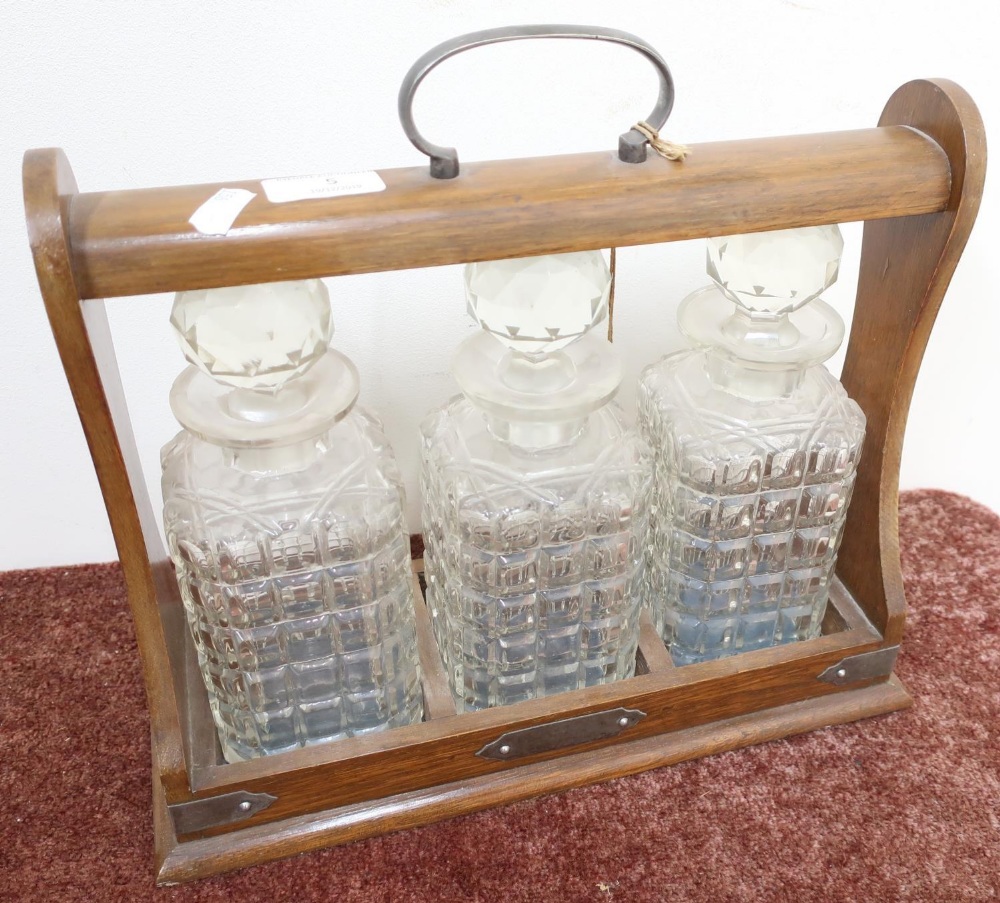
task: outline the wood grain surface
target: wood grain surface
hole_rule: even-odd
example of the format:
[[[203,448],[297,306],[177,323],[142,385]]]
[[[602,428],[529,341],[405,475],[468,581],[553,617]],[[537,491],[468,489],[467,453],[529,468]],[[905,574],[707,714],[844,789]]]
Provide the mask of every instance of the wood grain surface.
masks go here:
[[[866,439],[837,566],[838,575],[864,607],[889,646],[901,642],[905,619],[905,601],[899,555],[898,530],[898,490],[901,455],[910,400],[933,323],[977,215],[983,191],[986,161],[985,132],[981,117],[969,95],[953,82],[915,81],[901,87],[889,101],[879,123],[886,128],[904,124],[932,137],[946,152],[951,163],[950,193],[946,208],[936,213],[866,222],[855,311],[841,379],[850,396],[860,404],[867,417]]]
[[[458,179],[432,180],[424,166],[380,172],[387,188],[380,193],[270,204],[257,181],[95,193],[76,195],[68,211],[74,265],[82,298],[103,298],[207,287],[441,265],[479,260],[678,240],[721,234],[926,213],[943,209],[950,191],[949,162],[937,144],[909,129],[900,127],[695,145],[684,164],[671,163],[653,154],[644,164],[625,164],[610,152],[466,164]],[[202,235],[187,221],[196,209],[222,187],[240,187],[257,193],[225,236]]]
[[[163,883],[187,881],[316,849],[430,823],[503,804],[685,761],[906,708],[911,700],[895,676],[884,684],[715,722],[664,736],[652,737],[480,777],[315,814],[296,817],[277,824],[249,828],[235,834],[178,842],[167,821],[157,836],[157,881]],[[162,798],[154,809],[163,810]]]
[[[154,764],[166,793],[176,797],[186,793],[188,782],[184,760],[176,686],[157,598],[167,600],[177,596],[176,583],[150,565],[165,559],[144,483],[103,302],[81,303],[72,263],[66,224],[66,210],[77,190],[76,181],[62,151],[29,151],[24,158],[23,181],[29,240],[46,311],[100,483],[124,573],[141,655],[150,711]]]

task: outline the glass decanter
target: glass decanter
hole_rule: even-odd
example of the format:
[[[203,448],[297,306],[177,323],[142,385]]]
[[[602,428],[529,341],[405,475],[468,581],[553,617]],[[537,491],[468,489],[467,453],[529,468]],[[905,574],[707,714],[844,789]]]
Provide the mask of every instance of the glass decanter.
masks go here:
[[[621,367],[608,342],[590,331],[606,317],[610,278],[602,253],[598,251],[470,264],[464,270],[469,312],[483,329],[460,345],[452,370],[463,392],[423,421],[423,515],[428,603],[439,644],[459,710],[475,710],[610,682],[634,674],[650,473],[648,451],[611,401],[621,381]]]
[[[678,666],[819,635],[864,435],[865,415],[822,364],[841,345],[845,326],[837,313],[818,296],[836,280],[843,243],[839,228],[834,225],[709,239],[708,272],[715,284],[686,297],[678,311],[679,326],[698,348],[668,356],[642,373],[639,389],[639,424],[654,453],[654,496],[645,580],[654,619]]]
[[[183,292],[176,297],[170,320],[190,366],[175,380],[170,397],[172,412],[185,429],[161,450],[165,532],[224,755],[231,762],[420,720],[422,713],[407,532],[403,517],[403,488],[380,423],[355,406],[360,381],[351,361],[328,347],[332,327],[327,289],[320,280]]]

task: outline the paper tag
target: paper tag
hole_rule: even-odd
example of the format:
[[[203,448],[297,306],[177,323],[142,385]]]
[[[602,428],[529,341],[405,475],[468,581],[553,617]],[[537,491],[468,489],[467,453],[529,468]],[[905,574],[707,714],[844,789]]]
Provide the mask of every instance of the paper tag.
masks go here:
[[[219,235],[227,234],[237,216],[256,195],[254,192],[237,188],[222,188],[200,206],[190,218],[189,222],[198,231],[204,234]]]
[[[385,191],[386,185],[376,171],[359,171],[344,173],[331,173],[312,175],[275,178],[261,181],[261,185],[269,201],[273,203],[282,203],[306,199],[335,197]]]

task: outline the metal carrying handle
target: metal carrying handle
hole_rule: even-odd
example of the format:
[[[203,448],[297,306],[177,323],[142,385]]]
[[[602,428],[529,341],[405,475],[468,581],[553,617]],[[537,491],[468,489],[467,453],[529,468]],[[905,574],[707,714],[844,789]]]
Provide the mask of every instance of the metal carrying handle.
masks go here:
[[[608,41],[625,45],[644,55],[655,67],[659,80],[659,91],[655,106],[645,121],[657,131],[663,127],[672,109],[674,98],[673,80],[667,64],[656,50],[637,36],[623,31],[594,26],[562,25],[522,25],[483,30],[455,37],[430,49],[417,60],[406,74],[400,89],[398,100],[399,117],[405,134],[417,149],[430,157],[430,173],[433,178],[450,179],[459,175],[459,163],[456,149],[436,145],[426,140],[417,130],[412,113],[412,102],[417,88],[430,71],[443,61],[466,50],[495,43],[532,38],[575,38]],[[630,163],[640,163],[646,160],[648,137],[634,128],[619,137],[618,159]]]

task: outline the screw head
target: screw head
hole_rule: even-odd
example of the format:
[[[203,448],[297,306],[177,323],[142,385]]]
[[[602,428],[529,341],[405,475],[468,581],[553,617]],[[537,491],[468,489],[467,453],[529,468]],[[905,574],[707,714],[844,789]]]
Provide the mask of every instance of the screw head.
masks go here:
[[[617,722],[620,727],[624,728],[630,725],[630,719],[626,716],[622,716]]]
[[[505,744],[500,746],[498,752],[502,755],[508,755],[511,751],[511,747]]]
[[[847,672],[846,668],[841,668],[836,671],[836,676],[839,678],[844,678],[847,676]]]
[[[244,800],[238,804],[239,811],[244,812],[249,812],[252,807],[252,802]]]

